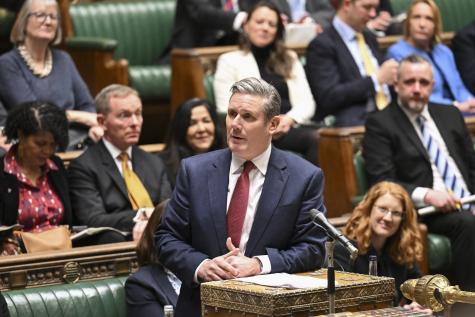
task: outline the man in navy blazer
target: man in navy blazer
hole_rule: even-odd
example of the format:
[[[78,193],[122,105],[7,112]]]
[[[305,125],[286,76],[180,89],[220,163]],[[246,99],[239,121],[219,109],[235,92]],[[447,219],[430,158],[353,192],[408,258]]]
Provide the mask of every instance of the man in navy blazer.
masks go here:
[[[199,283],[268,273],[285,272],[292,273],[312,270],[321,266],[324,252],[323,243],[325,239],[323,231],[312,223],[309,211],[313,208],[325,211],[323,203],[323,175],[320,169],[299,157],[272,147],[271,142],[279,122],[280,98],[276,90],[264,81],[256,78],[247,78],[233,84],[226,121],[228,149],[215,151],[183,160],[175,189],[155,237],[161,263],[175,273],[183,281],[176,309],[176,316],[200,316],[200,292]],[[239,242],[234,245],[228,234],[228,224],[229,207],[235,187],[242,172],[244,163],[252,160],[253,167],[249,174],[250,185],[246,211]]]
[[[338,0],[339,4],[336,16],[333,20],[332,25],[310,43],[307,49],[306,68],[308,81],[317,104],[316,119],[320,120],[329,115],[335,116],[337,126],[348,126],[363,125],[366,119],[367,114],[375,109],[375,98],[377,91],[382,90],[389,100],[389,93],[387,85],[393,84],[396,78],[397,64],[394,60],[389,60],[383,63],[382,56],[378,48],[378,44],[374,35],[365,28],[369,20],[376,17],[376,10],[379,4],[379,0]],[[371,75],[366,73],[356,40],[356,33],[363,33],[366,48],[374,67],[375,73]]]

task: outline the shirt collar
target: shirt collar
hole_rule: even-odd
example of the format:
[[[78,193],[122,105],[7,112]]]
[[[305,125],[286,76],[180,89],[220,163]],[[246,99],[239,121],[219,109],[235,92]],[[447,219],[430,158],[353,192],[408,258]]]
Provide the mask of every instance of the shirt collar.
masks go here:
[[[264,152],[259,155],[251,160],[257,169],[265,176],[266,174],[272,148],[272,144],[269,144],[269,145]],[[232,153],[232,157],[230,169],[232,174],[234,174],[238,173],[245,162],[246,160],[243,159]]]
[[[350,42],[354,40],[356,36],[356,33],[354,29],[344,22],[337,16],[335,16],[333,20],[333,25],[336,30],[341,37],[343,38],[344,42]]]
[[[117,159],[119,155],[123,152],[105,138],[102,139],[106,148],[114,159]],[[125,152],[128,154],[129,160],[132,160],[132,148],[130,145],[126,150]]]

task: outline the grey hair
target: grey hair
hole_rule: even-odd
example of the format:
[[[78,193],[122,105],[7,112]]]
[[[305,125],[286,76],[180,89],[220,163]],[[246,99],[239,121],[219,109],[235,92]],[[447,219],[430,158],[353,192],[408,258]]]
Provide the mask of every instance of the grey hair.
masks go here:
[[[267,121],[271,120],[274,116],[278,116],[280,113],[281,102],[281,98],[279,94],[275,88],[264,80],[253,77],[249,77],[234,83],[230,89],[231,93],[231,99],[234,94],[242,94],[256,96],[260,97],[264,99],[263,109],[266,120]]]
[[[100,91],[95,98],[96,109],[97,113],[99,113],[105,116],[109,113],[110,109],[110,101],[111,97],[120,97],[118,98],[126,97],[130,95],[136,95],[138,98],[139,96],[138,92],[134,89],[130,87],[124,85],[116,84],[111,84]]]
[[[61,17],[58,4],[56,0],[26,0],[19,12],[16,19],[13,27],[10,34],[10,39],[11,43],[17,45],[25,42],[26,32],[26,27],[30,13],[31,5],[33,1],[40,1],[44,2],[48,4],[53,4],[56,6],[57,16],[58,16],[56,33],[54,38],[51,44],[59,44],[62,39]]]
[[[399,80],[401,76],[401,73],[402,65],[406,63],[413,64],[427,64],[431,70],[431,74],[432,72],[432,67],[430,62],[425,58],[419,55],[415,54],[411,54],[402,59],[399,63],[397,71],[397,79]]]

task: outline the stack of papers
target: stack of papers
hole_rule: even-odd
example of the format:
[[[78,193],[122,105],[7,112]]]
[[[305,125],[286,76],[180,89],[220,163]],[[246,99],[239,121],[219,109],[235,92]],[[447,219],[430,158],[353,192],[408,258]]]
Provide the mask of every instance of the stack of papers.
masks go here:
[[[273,274],[259,275],[250,277],[238,278],[235,280],[266,286],[287,288],[294,289],[321,288],[327,288],[327,280],[313,277],[307,276],[294,275],[286,273],[275,273]],[[338,284],[335,282],[336,286]]]

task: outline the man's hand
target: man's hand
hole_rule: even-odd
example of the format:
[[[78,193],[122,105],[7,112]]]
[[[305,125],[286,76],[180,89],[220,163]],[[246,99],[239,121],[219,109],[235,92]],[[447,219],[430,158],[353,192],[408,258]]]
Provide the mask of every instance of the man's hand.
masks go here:
[[[204,262],[199,269],[197,274],[199,282],[204,282],[224,280],[231,279],[238,277],[239,271],[226,261],[230,257],[235,256],[239,254],[239,250],[240,249],[236,248],[224,255],[213,258]]]
[[[227,257],[226,262],[232,265],[236,269],[238,270],[238,277],[242,277],[253,276],[257,275],[261,273],[261,265],[260,261],[256,258],[251,258],[244,256],[240,251],[237,255],[233,256]],[[239,249],[234,246],[232,242],[230,237],[227,237],[226,245],[229,251],[232,252]]]
[[[381,11],[378,16],[368,22],[367,25],[368,28],[373,30],[377,30],[385,32],[386,30],[389,26],[391,22],[391,16],[389,12],[385,11]]]
[[[456,210],[460,204],[460,200],[456,198],[448,192],[442,191],[438,191],[430,189],[426,194],[424,198],[424,203],[431,205],[435,207],[443,212],[451,212]]]
[[[95,142],[96,143],[103,137],[104,133],[103,128],[99,126],[94,126],[89,129],[88,134],[89,138]]]
[[[392,85],[396,82],[397,78],[397,71],[398,65],[397,61],[393,59],[389,59],[382,64],[381,65],[377,73],[376,77],[379,84],[381,85],[383,84]]]

